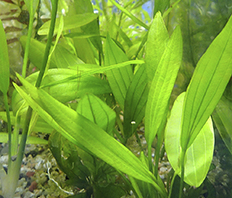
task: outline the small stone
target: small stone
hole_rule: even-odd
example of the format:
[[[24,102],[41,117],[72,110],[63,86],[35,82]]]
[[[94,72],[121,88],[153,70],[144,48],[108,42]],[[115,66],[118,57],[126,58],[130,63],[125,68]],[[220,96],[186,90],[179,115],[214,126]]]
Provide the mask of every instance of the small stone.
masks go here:
[[[29,198],[36,197],[33,195],[35,194],[29,191],[27,191],[24,196],[24,198]]]
[[[31,177],[36,173],[33,171],[28,171],[26,174],[26,176],[30,178]]]
[[[35,181],[33,181],[30,186],[29,189],[30,192],[33,192],[37,187],[37,182]]]

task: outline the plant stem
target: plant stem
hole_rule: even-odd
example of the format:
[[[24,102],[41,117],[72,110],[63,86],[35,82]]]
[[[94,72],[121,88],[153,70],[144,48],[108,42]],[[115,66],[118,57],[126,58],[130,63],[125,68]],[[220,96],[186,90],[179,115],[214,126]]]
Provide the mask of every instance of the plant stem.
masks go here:
[[[184,164],[185,166],[184,162],[186,151],[187,150],[181,150],[180,159],[181,174],[180,188],[179,191],[179,198],[182,198],[183,189],[184,179]]]
[[[30,6],[30,12],[29,23],[28,34],[26,44],[23,63],[22,73],[22,77],[25,78],[26,76],[27,65],[28,59],[29,50],[32,33],[33,27],[34,14],[33,9],[33,1],[31,1]]]
[[[10,114],[8,102],[7,93],[4,93],[3,95],[4,99],[4,103],[6,110],[7,120],[8,136],[8,143],[9,147],[8,156],[8,162],[9,172],[11,169],[11,162],[12,150],[11,148],[12,142],[11,125]]]
[[[10,160],[9,167],[12,170],[9,170],[4,186],[5,186],[3,190],[6,198],[14,196],[12,195],[15,191],[15,189],[17,185],[18,179],[19,174],[24,153],[27,138],[29,129],[32,112],[32,109],[29,105],[27,112],[22,135],[18,153],[16,161],[12,164],[14,164],[14,168],[11,164],[11,152],[9,152],[9,156]],[[45,69],[47,64],[49,53],[51,47],[54,29],[55,25],[55,21],[57,12],[58,0],[53,0],[52,3],[52,10],[51,23],[48,36],[48,41],[46,47],[42,66],[40,71],[39,76],[36,82],[36,87],[39,87],[41,84]],[[9,108],[8,111],[9,113]]]
[[[39,75],[36,82],[36,87],[40,87],[42,80],[46,67],[48,59],[49,53],[51,47],[53,36],[54,31],[55,27],[56,16],[58,4],[58,0],[53,0],[52,3],[52,13],[50,27],[49,31],[48,38],[46,46],[43,60],[42,65],[40,70]]]

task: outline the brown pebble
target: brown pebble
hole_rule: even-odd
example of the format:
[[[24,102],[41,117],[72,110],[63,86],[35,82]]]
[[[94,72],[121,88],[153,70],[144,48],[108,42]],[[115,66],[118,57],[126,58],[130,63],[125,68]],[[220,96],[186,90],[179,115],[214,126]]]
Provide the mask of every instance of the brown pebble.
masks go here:
[[[33,192],[37,187],[37,182],[35,181],[33,181],[30,186],[29,189],[30,192]]]
[[[27,177],[31,177],[36,173],[33,171],[28,171],[26,174]]]

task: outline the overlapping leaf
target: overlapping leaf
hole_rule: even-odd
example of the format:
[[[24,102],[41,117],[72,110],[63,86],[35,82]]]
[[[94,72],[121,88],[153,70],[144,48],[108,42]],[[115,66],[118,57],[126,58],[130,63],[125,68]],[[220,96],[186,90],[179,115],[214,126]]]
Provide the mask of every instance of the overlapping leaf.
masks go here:
[[[122,109],[124,108],[124,103],[127,91],[132,79],[133,74],[131,65],[128,65],[123,68],[113,69],[109,71],[106,72],[107,78],[108,80],[113,93],[117,101]],[[109,36],[108,35],[106,40],[105,55],[105,64],[106,68],[111,65],[128,61],[128,59],[124,52],[115,44]]]
[[[145,115],[145,108],[147,100],[149,90],[148,85],[147,75],[146,73],[145,66],[144,64],[140,66],[140,67],[136,73],[128,89],[125,100],[124,115],[124,120],[123,127],[126,138],[129,138],[133,133],[141,122]]]
[[[59,102],[53,98],[47,93],[41,89],[37,89],[31,85],[25,80],[18,75],[17,75],[20,80],[23,84],[26,89],[26,93],[19,87],[15,83],[14,85],[17,90],[21,95],[38,114],[50,124],[59,132],[70,141],[77,145],[88,150],[115,168],[131,176],[149,183],[153,184],[158,191],[166,198],[166,193],[163,186],[158,186],[154,177],[149,171],[134,154],[112,137],[109,135],[97,125],[80,115],[78,113]]]
[[[63,31],[64,31],[77,28],[78,27],[80,27],[89,23],[98,17],[99,16],[93,13],[86,13],[84,14],[79,14],[75,15],[67,16],[64,17],[64,26]],[[50,21],[48,21],[39,29],[38,34],[41,35],[47,35],[49,30],[50,25]],[[58,18],[57,21],[54,32],[56,34],[58,31],[59,24],[60,22]]]

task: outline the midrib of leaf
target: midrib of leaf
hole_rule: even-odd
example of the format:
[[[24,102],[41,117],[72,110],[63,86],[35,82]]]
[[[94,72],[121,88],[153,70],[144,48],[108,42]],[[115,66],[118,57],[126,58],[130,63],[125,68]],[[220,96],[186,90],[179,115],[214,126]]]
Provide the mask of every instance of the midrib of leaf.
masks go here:
[[[92,116],[95,124],[96,123],[97,125],[95,114],[92,107],[92,102],[90,100],[89,96],[86,98],[88,98],[89,106],[91,110],[92,114]]]

